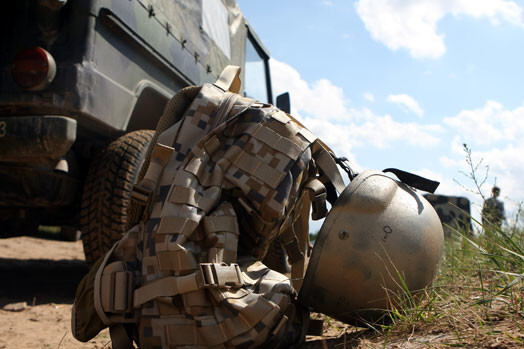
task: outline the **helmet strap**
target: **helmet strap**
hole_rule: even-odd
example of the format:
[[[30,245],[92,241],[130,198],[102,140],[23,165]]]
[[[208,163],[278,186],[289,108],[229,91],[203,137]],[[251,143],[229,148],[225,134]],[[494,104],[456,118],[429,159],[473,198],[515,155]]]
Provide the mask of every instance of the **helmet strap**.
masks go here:
[[[396,175],[400,180],[402,182],[410,186],[427,192],[434,193],[438,186],[439,186],[440,182],[431,180],[405,171],[394,168],[388,168],[381,171],[385,173],[390,172]]]

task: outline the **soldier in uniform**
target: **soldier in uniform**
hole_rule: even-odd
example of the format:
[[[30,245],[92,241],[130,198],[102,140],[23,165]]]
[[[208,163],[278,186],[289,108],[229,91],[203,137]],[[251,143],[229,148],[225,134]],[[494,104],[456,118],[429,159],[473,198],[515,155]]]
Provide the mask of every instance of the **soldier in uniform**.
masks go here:
[[[492,189],[492,195],[489,199],[485,200],[482,211],[482,223],[485,229],[488,226],[492,225],[498,228],[501,228],[502,223],[505,219],[504,203],[500,200],[498,198],[500,194],[500,188],[495,185]]]

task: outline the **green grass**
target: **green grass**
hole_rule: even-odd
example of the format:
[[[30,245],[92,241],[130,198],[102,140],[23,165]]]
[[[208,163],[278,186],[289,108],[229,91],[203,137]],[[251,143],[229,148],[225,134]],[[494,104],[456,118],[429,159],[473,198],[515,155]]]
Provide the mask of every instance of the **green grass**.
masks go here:
[[[423,295],[418,297],[413,296],[401,281],[404,292],[400,302],[388,312],[392,323],[374,327],[379,329],[374,338],[386,346],[394,340],[401,340],[411,333],[411,339],[416,341],[417,337],[438,339],[417,343],[422,347],[496,347],[493,341],[503,341],[508,348],[524,346],[524,231],[516,227],[502,229],[491,225],[482,227],[478,235],[470,236],[456,230],[454,238],[447,239],[439,276],[432,287],[425,290]],[[435,332],[441,336],[434,336]]]
[[[390,311],[392,321],[389,325],[381,327],[381,336],[391,341],[392,336],[401,337],[405,332],[418,333],[420,338],[432,333],[442,333],[441,339],[431,341],[433,347],[499,347],[500,342],[504,344],[500,347],[520,347],[524,344],[524,231],[519,222],[521,211],[519,210],[511,226],[500,227],[487,223],[483,225],[472,218],[477,229],[476,234],[468,234],[464,231],[454,230],[454,234],[446,240],[444,253],[439,276],[431,288],[426,289],[423,297],[413,297],[407,289],[400,305]],[[477,175],[483,160],[477,163],[473,162],[471,149],[464,145],[469,173],[463,173],[472,183],[473,190],[480,198],[486,199],[482,192],[487,181],[489,169],[486,165],[485,173],[480,180]]]

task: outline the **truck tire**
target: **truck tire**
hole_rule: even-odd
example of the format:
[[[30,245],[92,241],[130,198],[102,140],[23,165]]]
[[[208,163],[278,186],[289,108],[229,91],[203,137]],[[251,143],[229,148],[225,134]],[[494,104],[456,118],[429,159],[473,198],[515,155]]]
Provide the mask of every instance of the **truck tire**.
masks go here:
[[[100,257],[104,255],[125,232],[127,224],[127,213],[131,192],[135,183],[142,164],[154,134],[153,130],[138,130],[122,136],[110,144],[92,160],[84,186],[82,200],[81,215],[80,219],[84,252],[87,262],[90,266]]]

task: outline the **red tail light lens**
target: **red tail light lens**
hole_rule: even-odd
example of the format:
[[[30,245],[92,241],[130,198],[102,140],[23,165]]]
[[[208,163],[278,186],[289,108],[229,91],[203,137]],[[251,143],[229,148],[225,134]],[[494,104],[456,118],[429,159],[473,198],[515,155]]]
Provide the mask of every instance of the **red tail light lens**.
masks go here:
[[[17,55],[12,65],[11,71],[13,79],[18,85],[27,90],[42,90],[50,84],[54,78],[56,73],[56,64],[53,57],[47,51],[40,47],[34,47],[22,51]]]

